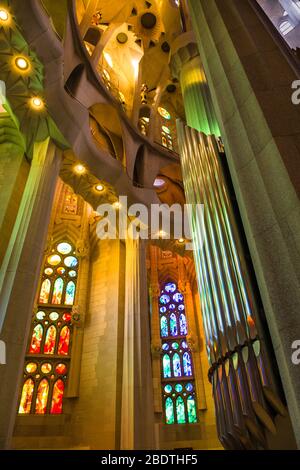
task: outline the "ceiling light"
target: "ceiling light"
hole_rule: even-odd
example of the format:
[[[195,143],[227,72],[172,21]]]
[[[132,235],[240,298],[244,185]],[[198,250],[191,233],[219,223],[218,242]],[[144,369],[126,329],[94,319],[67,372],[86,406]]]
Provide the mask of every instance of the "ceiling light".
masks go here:
[[[77,164],[74,168],[74,170],[77,174],[81,175],[85,173],[86,171],[86,170],[85,166],[81,164]]]
[[[114,208],[116,209],[120,209],[121,207],[121,206],[120,202],[116,201],[113,205]]]
[[[35,109],[36,110],[40,110],[44,108],[44,103],[42,99],[38,97],[33,97],[31,100],[31,107]]]
[[[15,59],[15,64],[18,69],[22,71],[27,71],[29,69],[30,65],[30,63],[28,59],[22,56],[20,56]]]
[[[98,192],[103,192],[105,188],[102,184],[98,184],[95,186],[95,190]]]
[[[10,16],[7,10],[6,10],[2,8],[0,10],[0,21],[5,22],[7,22],[9,20],[9,16]]]
[[[180,238],[178,241],[179,244],[184,244],[185,243],[185,239],[184,238]]]

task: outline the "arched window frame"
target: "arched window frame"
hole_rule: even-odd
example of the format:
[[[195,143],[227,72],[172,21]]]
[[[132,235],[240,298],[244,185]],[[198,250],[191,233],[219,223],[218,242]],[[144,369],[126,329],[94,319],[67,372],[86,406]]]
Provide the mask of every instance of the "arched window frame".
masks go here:
[[[51,414],[52,405],[53,393],[55,385],[60,379],[63,383],[64,394],[66,392],[68,375],[70,365],[72,342],[72,308],[74,303],[71,305],[62,304],[40,303],[40,294],[43,283],[46,279],[50,279],[51,285],[49,300],[51,303],[55,280],[61,277],[64,283],[62,300],[64,301],[66,294],[66,287],[70,281],[75,282],[75,288],[74,301],[75,301],[79,264],[73,244],[66,240],[61,240],[46,258],[41,278],[40,287],[38,293],[38,307],[33,316],[26,358],[25,359],[22,384],[20,392],[19,408],[18,410],[20,414],[20,407],[23,391],[24,384],[30,379],[34,381],[34,388],[30,410],[30,414],[36,414],[36,405],[38,390],[40,384],[42,380],[46,379],[49,384],[49,389],[45,414]],[[34,331],[39,324],[43,329],[43,333],[39,351],[35,353],[30,350]],[[56,329],[54,349],[53,353],[45,353],[45,346],[47,333],[52,326]],[[67,327],[69,331],[68,336],[68,354],[59,354],[59,347],[61,334]],[[52,267],[49,262],[50,258],[58,254],[61,258],[61,262]],[[64,243],[70,245],[71,251],[65,254],[59,252],[60,245]],[[71,256],[77,259],[76,266],[67,266],[64,261]],[[65,270],[64,274],[58,273],[57,270],[63,267]],[[74,271],[76,275],[73,277],[68,276],[70,271]],[[49,363],[49,371],[45,371],[47,368],[42,367]],[[49,269],[53,269],[52,274],[47,274]],[[34,365],[34,371],[29,368],[30,365]]]
[[[175,282],[170,281],[161,286],[161,293],[159,299],[159,305],[160,319],[166,316],[168,324],[168,337],[164,337],[161,332],[162,347],[161,360],[162,394],[163,398],[164,420],[166,424],[192,424],[197,422],[197,405],[194,373],[192,352],[189,347],[187,340],[188,328],[184,297],[180,292]],[[185,423],[178,423],[176,405],[178,398],[182,399],[184,408]],[[166,410],[167,404],[169,399],[173,401],[174,417],[174,423],[167,423]],[[192,375],[185,375],[183,358],[186,352],[190,356]],[[175,354],[178,354],[180,360],[181,376],[175,377],[173,359]],[[164,377],[164,362],[163,360],[166,355],[170,358],[171,377]],[[170,318],[171,314],[175,314],[177,325],[177,336],[171,336]],[[194,409],[195,413],[193,419],[188,412],[188,401],[190,397],[194,400]],[[185,314],[186,328],[186,334],[181,334],[180,323],[180,315]],[[173,292],[167,290],[172,288]]]

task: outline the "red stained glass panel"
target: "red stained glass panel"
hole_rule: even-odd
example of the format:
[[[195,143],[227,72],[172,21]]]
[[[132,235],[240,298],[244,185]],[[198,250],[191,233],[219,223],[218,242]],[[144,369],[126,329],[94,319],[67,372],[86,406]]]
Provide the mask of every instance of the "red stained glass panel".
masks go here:
[[[41,324],[38,324],[33,330],[31,342],[29,350],[30,355],[31,354],[39,354],[41,351],[41,344],[43,336],[43,328]]]
[[[70,329],[66,326],[61,330],[58,348],[58,354],[61,355],[67,355],[69,354],[70,336]]]
[[[49,384],[47,380],[43,379],[40,383],[38,389],[36,401],[36,405],[35,412],[37,414],[45,414],[47,410],[47,405],[49,389]]]
[[[64,390],[65,386],[63,381],[59,379],[60,380],[57,380],[54,386],[53,391],[51,407],[51,414],[60,414],[62,413],[62,409]]]
[[[48,329],[47,331],[45,344],[44,349],[44,353],[47,354],[54,354],[55,350],[56,339],[57,331],[55,326],[51,325]]]

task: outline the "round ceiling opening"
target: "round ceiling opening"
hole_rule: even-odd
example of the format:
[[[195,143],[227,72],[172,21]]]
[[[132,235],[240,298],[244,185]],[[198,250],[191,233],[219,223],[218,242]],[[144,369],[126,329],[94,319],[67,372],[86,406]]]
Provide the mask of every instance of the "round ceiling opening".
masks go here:
[[[153,29],[155,26],[157,22],[157,18],[156,17],[153,13],[147,12],[148,13],[144,13],[141,17],[141,22],[142,26],[146,29]]]
[[[123,44],[124,44],[128,41],[128,37],[126,33],[122,32],[117,35],[117,39],[118,43]]]

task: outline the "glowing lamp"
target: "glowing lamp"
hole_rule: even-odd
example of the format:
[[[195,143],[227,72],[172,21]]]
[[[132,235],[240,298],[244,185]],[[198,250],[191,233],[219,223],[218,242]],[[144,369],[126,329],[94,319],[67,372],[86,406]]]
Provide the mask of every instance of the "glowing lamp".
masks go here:
[[[24,71],[28,71],[30,67],[30,63],[28,59],[22,56],[20,56],[15,59],[15,64],[18,69],[24,72]]]

